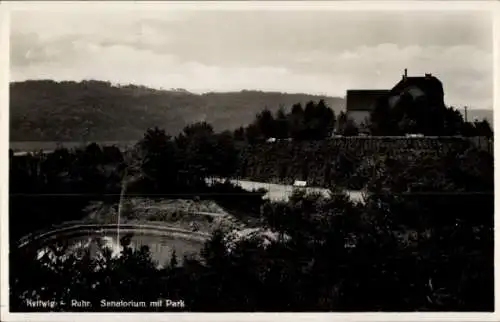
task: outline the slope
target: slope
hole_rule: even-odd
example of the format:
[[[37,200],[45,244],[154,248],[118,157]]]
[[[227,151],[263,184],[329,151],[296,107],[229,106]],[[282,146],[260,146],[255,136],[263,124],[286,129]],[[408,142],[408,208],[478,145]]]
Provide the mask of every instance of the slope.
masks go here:
[[[122,141],[140,139],[147,128],[157,126],[163,128],[170,134],[175,135],[186,125],[196,121],[206,121],[212,124],[216,130],[232,129],[250,123],[256,114],[266,107],[275,112],[282,106],[288,110],[294,103],[323,100],[337,113],[343,109],[344,102],[342,98],[318,96],[303,94],[291,94],[271,92],[249,91],[222,93],[193,94],[184,90],[158,90],[136,85],[116,86],[108,82],[96,81],[71,82],[73,81],[56,82],[49,79],[10,83],[10,141]]]

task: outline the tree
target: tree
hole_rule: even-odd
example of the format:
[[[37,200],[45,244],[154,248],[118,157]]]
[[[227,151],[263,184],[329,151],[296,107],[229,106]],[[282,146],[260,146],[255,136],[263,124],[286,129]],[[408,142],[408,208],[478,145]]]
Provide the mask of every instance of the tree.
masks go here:
[[[300,103],[299,103],[292,105],[291,113],[289,117],[290,121],[290,132],[293,139],[301,139],[302,137],[305,125],[304,122],[304,111]]]
[[[372,134],[377,135],[404,135],[408,133],[419,133],[430,136],[441,136],[446,135],[450,136],[459,135],[472,136],[475,131],[463,119],[461,113],[452,107],[445,107],[435,103],[425,96],[414,98],[408,91],[396,98],[391,98],[395,100],[390,107],[388,98],[382,98],[378,100],[370,116],[371,130]]]
[[[465,128],[467,127],[467,123],[465,122],[461,113],[453,107],[450,107],[445,110],[444,120],[445,118],[445,133],[448,135],[456,135],[460,134],[468,136],[469,130]]]
[[[176,188],[178,165],[176,158],[177,153],[176,148],[170,136],[166,135],[165,131],[158,128],[150,129],[145,133],[144,137],[138,144],[140,150],[142,161],[142,171],[148,181],[153,184],[154,190],[166,191]]]
[[[238,127],[234,132],[233,136],[236,141],[244,141],[245,137],[245,129],[242,127]]]
[[[346,136],[356,136],[359,134],[359,130],[355,123],[351,120],[349,118],[345,124],[343,131],[343,135]]]
[[[208,136],[213,134],[214,132],[213,128],[209,123],[205,122],[197,122],[186,126],[183,130],[183,135],[188,138],[190,138],[198,136]]]
[[[186,175],[190,177],[191,185],[198,186],[204,186],[206,177],[216,175],[216,140],[212,126],[205,122],[201,122],[186,126],[183,133],[176,138],[177,145],[182,154],[182,160],[183,170]]]
[[[178,267],[178,262],[177,258],[176,251],[174,250],[171,257],[170,261],[169,266],[170,269],[174,269]]]
[[[256,124],[260,132],[265,138],[274,137],[275,137],[276,132],[275,127],[275,123],[274,118],[271,112],[266,108],[262,112],[257,115],[256,120]]]
[[[481,120],[483,121],[478,121],[474,123],[477,135],[478,136],[483,136],[489,138],[493,137],[493,131],[489,123],[486,119]]]
[[[275,119],[276,127],[275,132],[276,130],[276,137],[279,138],[283,139],[284,138],[288,138],[289,134],[289,128],[288,119],[285,112],[283,108],[282,107],[277,111]]]
[[[250,124],[246,129],[245,132],[245,136],[248,143],[253,144],[258,142],[261,136],[260,130],[259,130],[258,126],[254,124]]]
[[[346,114],[345,111],[341,111],[337,120],[337,126],[336,131],[339,133],[343,133],[344,128],[346,125],[348,119]]]
[[[238,150],[237,150],[234,142],[233,137],[230,132],[226,131],[216,135],[214,162],[215,162],[214,174],[227,178],[232,177],[236,173],[238,165]]]
[[[254,230],[240,230],[231,234],[215,229],[200,252],[201,258],[184,258],[181,264],[175,252],[166,268],[157,268],[147,247],[132,249],[130,235],[121,239],[121,256],[115,257],[100,245],[96,252],[103,256],[92,256],[86,250],[70,254],[61,239],[51,247],[55,257],[47,253],[39,259],[41,244],[26,248],[11,247],[11,302],[19,311],[28,294],[66,302],[77,295],[91,298],[132,299],[186,298],[190,309],[196,311],[286,311],[291,309],[309,311],[339,311],[492,310],[494,302],[493,276],[494,234],[494,159],[492,153],[477,149],[468,140],[457,138],[425,139],[419,140],[386,140],[365,144],[356,139],[299,142],[295,144],[260,144],[248,146],[241,154],[252,175],[266,179],[306,173],[308,181],[319,182],[325,175],[334,184],[331,195],[313,194],[297,191],[285,202],[262,201],[263,192],[251,193],[249,198],[243,198],[244,191],[227,183],[205,191],[214,192],[214,199],[224,206],[238,204],[238,211],[258,213],[247,221],[259,227]],[[34,155],[11,159],[10,189],[14,192],[9,198],[12,246],[21,235],[54,223],[81,218],[89,193],[100,187],[81,185],[85,176],[108,165],[104,151],[94,144],[83,150],[75,151],[60,150],[48,156]],[[173,141],[162,129],[149,129],[138,146],[142,170],[155,185],[152,189],[177,192],[186,185],[194,185],[204,181],[206,175],[228,175],[241,164],[231,132],[214,133],[208,124],[200,123],[188,127]],[[416,109],[396,110],[400,125],[394,129],[411,129],[411,122],[418,122],[423,117]],[[368,192],[362,203],[352,201],[339,187],[348,187],[353,181]],[[328,111],[316,108],[310,121]],[[324,123],[310,123],[310,129],[323,129]],[[79,196],[75,199],[63,197],[68,190]],[[125,153],[123,163],[130,167],[134,164]],[[181,172],[186,174],[186,182],[178,179]],[[30,193],[38,196],[28,199],[22,195]],[[344,130],[355,124],[349,119]],[[140,186],[138,192],[151,192]],[[447,119],[454,121],[453,110]],[[119,168],[122,162],[112,161]],[[55,193],[58,198],[45,197]]]
[[[318,116],[321,126],[320,125],[319,136],[321,138],[330,137],[332,134],[335,126],[336,120],[334,111],[327,106],[324,100],[320,100],[317,105],[318,112]]]

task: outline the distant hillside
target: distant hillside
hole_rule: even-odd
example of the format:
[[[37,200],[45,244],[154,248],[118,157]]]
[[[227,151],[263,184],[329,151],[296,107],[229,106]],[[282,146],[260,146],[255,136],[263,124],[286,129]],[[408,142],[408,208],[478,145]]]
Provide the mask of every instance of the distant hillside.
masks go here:
[[[318,101],[322,99],[338,114],[345,106],[342,98],[309,95],[305,94],[290,94],[273,92],[247,91],[223,93],[209,93],[201,95],[191,93],[184,90],[157,90],[140,86],[114,86],[108,82],[94,81],[72,82],[56,82],[47,80],[10,83],[10,141],[120,141],[140,139],[147,128],[157,126],[166,129],[168,133],[176,135],[186,125],[196,121],[206,121],[212,124],[216,130],[233,129],[252,122],[256,114],[266,107],[274,112],[282,105],[287,111],[297,102],[305,103],[311,100]]]
[[[468,116],[467,114],[468,121],[474,121],[474,119],[476,119],[480,121],[484,119],[485,119],[489,122],[493,129],[494,124],[493,121],[493,110],[481,109],[469,109],[467,112]],[[462,108],[461,112],[463,116],[464,114],[464,110]]]

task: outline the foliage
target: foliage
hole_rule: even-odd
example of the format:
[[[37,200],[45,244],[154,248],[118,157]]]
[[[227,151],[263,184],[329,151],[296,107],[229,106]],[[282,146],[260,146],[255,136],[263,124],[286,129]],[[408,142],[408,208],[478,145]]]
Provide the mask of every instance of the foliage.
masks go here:
[[[487,199],[472,193],[466,202],[476,205],[475,210],[460,202],[464,195],[452,194],[447,200],[439,201],[443,195],[408,195],[388,194],[378,191],[369,196],[366,204],[354,203],[344,194],[336,194],[329,197],[297,193],[286,203],[268,203],[262,206],[262,214],[265,224],[282,236],[266,245],[256,238],[242,239],[229,249],[225,233],[216,230],[201,252],[202,260],[187,259],[183,266],[178,266],[175,259],[164,269],[153,268],[146,250],[135,252],[125,249],[121,258],[96,261],[89,257],[76,261],[70,258],[49,271],[44,279],[34,283],[18,278],[12,296],[19,298],[21,293],[46,291],[58,298],[85,294],[92,298],[120,296],[153,300],[166,296],[173,296],[187,300],[187,309],[193,311],[440,311],[460,311],[493,310],[493,212],[492,193]],[[439,202],[460,203],[450,215],[437,206]],[[99,264],[106,269],[99,274],[79,266],[73,267],[74,263],[95,267]],[[23,277],[28,268],[38,275],[42,269],[31,265],[24,265]],[[66,280],[76,274],[77,278],[72,277],[72,289],[65,289]],[[93,291],[83,285],[106,285]],[[54,274],[58,274],[59,281],[52,284]],[[477,208],[478,203],[483,203],[484,208]],[[426,178],[430,173],[422,173]]]
[[[241,150],[239,171],[237,176],[257,181],[291,184],[296,180],[302,180],[307,181],[309,186],[330,187],[338,186],[356,190],[362,189],[371,179],[381,163],[389,157],[400,157],[401,163],[388,178],[392,179],[401,178],[398,171],[403,171],[405,166],[423,154],[427,154],[437,158],[463,153],[469,147],[474,147],[473,143],[460,138],[437,138],[415,138],[391,139],[348,137],[319,141],[290,142],[284,141],[251,145]],[[488,154],[484,150],[482,154]]]
[[[387,98],[382,98],[378,100],[370,116],[370,128],[373,135],[385,136],[413,134],[421,134],[429,136],[451,136],[455,135],[472,136],[483,136],[491,138],[493,134],[492,128],[487,120],[471,122],[466,122],[460,112],[452,107],[447,107],[433,104],[424,98],[414,98],[408,93],[404,93],[399,97],[397,102],[392,106]]]
[[[121,186],[123,166],[123,156],[118,149],[111,147],[103,149],[92,143],[84,150],[69,151],[63,148],[47,155],[41,155],[11,156],[10,161],[9,191],[10,235],[12,243],[26,233],[64,221],[80,219],[83,214],[82,209],[91,200],[102,200],[108,202],[116,202]]]
[[[294,104],[291,109],[290,113],[286,114],[285,110],[281,106],[274,116],[270,110],[266,108],[261,112],[257,114],[254,121],[244,129],[240,128],[234,131],[234,137],[243,140],[242,130],[248,143],[253,143],[271,138],[278,139],[286,139],[291,138],[295,140],[320,140],[331,136],[335,126],[336,120],[334,111],[327,106],[324,100],[319,100],[318,103],[310,101],[306,104],[304,110],[300,103]]]
[[[66,81],[58,82],[48,80],[32,80],[23,82],[10,83],[10,141],[46,141],[65,142],[72,141],[81,142],[124,140],[139,140],[146,129],[158,126],[163,127],[168,135],[177,135],[185,126],[203,120],[212,124],[217,131],[235,129],[243,125],[265,106],[269,106],[273,114],[281,105],[290,106],[295,103],[323,99],[338,112],[343,104],[342,98],[316,96],[304,94],[291,94],[272,92],[246,91],[227,93],[208,93],[200,95],[178,90],[163,90],[131,85],[113,85],[108,82],[90,80],[79,82]]]
[[[21,235],[65,220],[78,219],[82,208],[92,197],[115,202],[126,178],[131,177],[129,192],[164,196],[182,193],[215,199],[222,204],[252,215],[258,225],[275,233],[278,238],[265,242],[256,235],[240,239],[229,248],[227,234],[216,230],[206,243],[200,259],[186,258],[180,263],[175,255],[166,267],[160,268],[153,263],[148,248],[132,249],[124,237],[121,256],[115,257],[98,244],[101,257],[86,251],[67,254],[67,248],[54,246],[55,261],[48,255],[38,258],[37,247],[11,248],[11,304],[14,311],[25,310],[24,300],[28,295],[68,302],[70,298],[156,300],[161,298],[184,299],[189,311],[493,311],[493,152],[481,150],[464,138],[378,139],[347,137],[339,139],[265,143],[238,146],[230,132],[216,133],[208,123],[200,122],[187,127],[175,139],[159,128],[149,129],[133,151],[126,153],[92,144],[83,150],[69,151],[62,148],[51,154],[10,158],[10,228],[13,245]],[[304,179],[311,185],[330,187],[337,192],[331,196],[309,195],[297,192],[285,203],[262,202],[263,192],[245,193],[227,183],[210,186],[206,184],[207,177],[237,176],[270,182]],[[313,104],[303,110],[297,104],[288,116],[282,112],[275,118],[267,112],[261,115],[255,129],[275,130],[267,124],[276,118],[285,129],[283,116],[290,117],[291,130],[298,135],[316,135],[314,129],[326,128],[325,124],[315,127]],[[364,189],[368,192],[364,203],[352,201],[340,191],[342,187]]]

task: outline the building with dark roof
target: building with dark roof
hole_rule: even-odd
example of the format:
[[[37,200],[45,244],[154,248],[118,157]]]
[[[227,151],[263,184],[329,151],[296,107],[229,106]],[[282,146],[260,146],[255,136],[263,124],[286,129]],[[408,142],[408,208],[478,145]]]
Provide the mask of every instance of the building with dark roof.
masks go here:
[[[348,90],[346,97],[346,105],[347,117],[353,120],[358,125],[362,123],[367,119],[369,119],[370,114],[379,99],[387,96],[391,92],[388,90],[371,90],[366,89],[362,90]]]
[[[425,76],[411,77],[407,76],[407,71],[406,69],[400,81],[390,90],[348,90],[346,97],[346,109],[347,117],[351,119],[357,124],[365,123],[369,120],[370,114],[379,99],[389,99],[389,107],[394,107],[399,101],[403,95],[409,95],[414,99],[425,99],[429,105],[439,107],[444,106],[444,93],[442,83],[435,77],[430,74],[425,74]]]
[[[397,97],[400,97],[405,94],[409,94],[414,99],[422,98],[426,99],[429,104],[438,107],[444,106],[444,92],[442,82],[431,74],[427,74],[423,77],[408,77],[405,69],[405,73],[402,78],[391,90],[389,96],[390,106],[394,106],[398,101]]]

